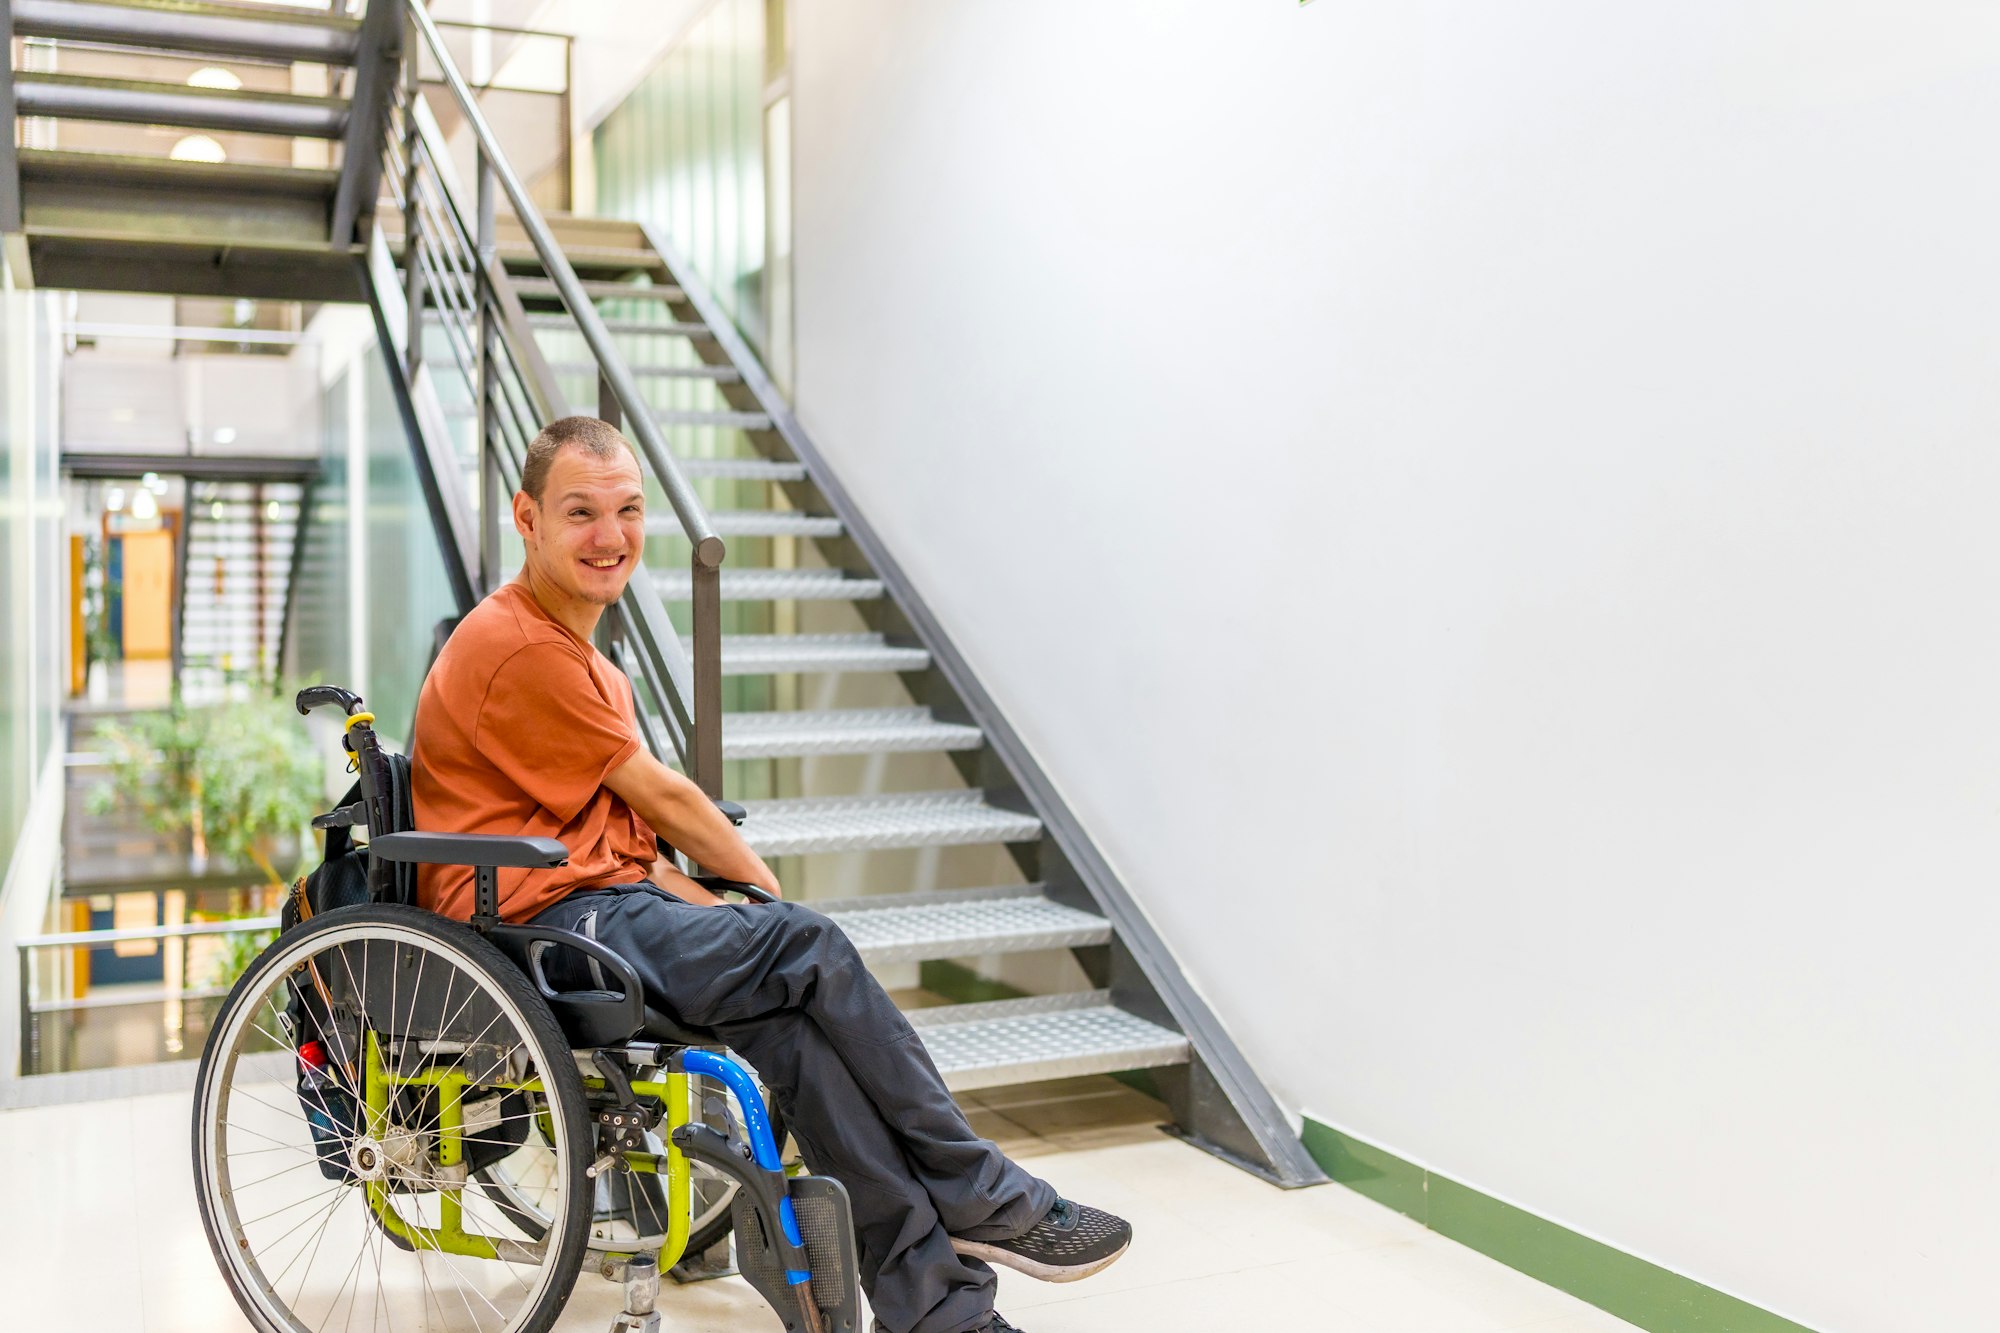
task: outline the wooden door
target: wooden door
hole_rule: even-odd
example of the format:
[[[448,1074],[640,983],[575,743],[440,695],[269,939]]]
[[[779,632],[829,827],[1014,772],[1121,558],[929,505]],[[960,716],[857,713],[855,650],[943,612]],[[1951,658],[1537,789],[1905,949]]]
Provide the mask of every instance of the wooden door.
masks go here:
[[[171,531],[130,532],[122,535],[122,619],[125,657],[129,659],[167,659],[171,653],[174,543]]]

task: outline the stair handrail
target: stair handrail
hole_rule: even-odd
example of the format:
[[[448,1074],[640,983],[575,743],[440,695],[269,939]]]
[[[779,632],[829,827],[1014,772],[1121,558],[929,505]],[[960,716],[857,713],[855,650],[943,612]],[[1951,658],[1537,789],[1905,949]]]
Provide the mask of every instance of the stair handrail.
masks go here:
[[[421,0],[408,0],[409,11],[415,26],[438,65],[442,80],[475,137],[484,169],[492,173],[587,344],[635,442],[640,445],[686,535],[693,544],[695,563],[711,569],[720,567],[727,549],[696,492],[673,458],[633,376],[613,344],[611,335],[538,209],[510,165]]]
[[[388,91],[404,114],[403,136],[384,135],[391,190],[405,210],[406,317],[409,321],[404,377],[414,386],[421,361],[421,320],[427,287],[436,287],[443,325],[478,405],[482,520],[478,556],[484,582],[497,581],[501,472],[518,472],[533,426],[570,409],[541,353],[498,251],[494,211],[497,198],[504,195],[597,365],[599,415],[623,427],[659,483],[692,550],[692,662],[642,561],[604,625],[606,651],[622,649],[662,715],[647,718],[646,742],[664,762],[676,751],[690,778],[712,797],[723,796],[719,573],[726,546],[675,458],[605,324],[539,210],[514,172],[421,1],[407,0],[402,80]],[[423,47],[435,58],[444,87],[473,134],[478,170],[476,200],[467,201],[440,128],[418,90],[416,72]]]

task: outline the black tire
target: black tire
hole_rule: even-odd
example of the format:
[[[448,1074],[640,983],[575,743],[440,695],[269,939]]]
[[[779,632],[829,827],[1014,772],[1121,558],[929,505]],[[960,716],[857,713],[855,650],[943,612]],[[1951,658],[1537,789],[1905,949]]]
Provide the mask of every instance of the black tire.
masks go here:
[[[409,906],[369,905],[332,910],[283,935],[252,962],[217,1012],[198,1070],[191,1129],[197,1200],[205,1232],[225,1281],[251,1325],[268,1333],[298,1333],[308,1326],[282,1288],[308,1289],[326,1240],[331,1264],[356,1247],[348,1318],[362,1299],[367,1257],[374,1259],[375,1299],[399,1311],[418,1301],[417,1318],[391,1319],[414,1327],[429,1320],[429,1302],[456,1293],[475,1325],[513,1333],[545,1333],[562,1312],[580,1269],[588,1237],[591,1191],[584,1177],[594,1142],[580,1079],[566,1039],[544,1001],[514,963],[470,927]],[[366,1013],[382,1013],[380,987],[389,986],[388,1013],[398,1011],[407,968],[389,967],[371,1000],[369,954],[386,947],[391,962],[418,960],[409,995],[423,991],[428,968],[432,990],[478,998],[495,1015],[472,1041],[508,1052],[508,1068],[542,1080],[556,1142],[545,1146],[548,1225],[539,1244],[504,1239],[497,1212],[489,1219],[466,1212],[470,1232],[502,1237],[500,1263],[392,1244],[352,1173],[372,1164],[390,1203],[414,1226],[436,1225],[421,1211],[451,1194],[464,1207],[479,1196],[458,1186],[425,1146],[428,1129],[359,1111],[367,1124],[345,1139],[325,1134],[326,1094],[298,1084],[300,1038],[277,1016],[293,981],[344,967]],[[309,1256],[304,1237],[282,1271],[274,1269],[287,1236],[316,1220]],[[240,1216],[254,1206],[308,1191],[318,1192],[259,1216]],[[290,1178],[252,1205],[243,1200],[255,1188],[316,1166],[317,1173]],[[251,1227],[273,1231],[290,1217],[303,1217],[275,1241],[254,1240]],[[278,1048],[267,1055],[251,1053],[255,1032]],[[336,1289],[322,1322],[334,1321],[345,1286]],[[477,1293],[496,1318],[490,1324],[467,1295]],[[517,1307],[510,1314],[485,1296],[483,1286]],[[287,1165],[255,1179],[277,1153]],[[356,983],[350,962],[359,948],[361,980]],[[491,1286],[496,1274],[520,1289]],[[255,1154],[266,1155],[260,1167],[245,1164]],[[233,1149],[231,1134],[252,1147]]]

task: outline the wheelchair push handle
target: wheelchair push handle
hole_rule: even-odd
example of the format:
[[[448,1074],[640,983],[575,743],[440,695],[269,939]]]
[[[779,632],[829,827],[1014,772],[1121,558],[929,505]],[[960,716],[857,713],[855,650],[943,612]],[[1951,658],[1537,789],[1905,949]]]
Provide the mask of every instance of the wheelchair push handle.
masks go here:
[[[326,685],[316,685],[299,690],[294,704],[301,715],[307,715],[315,709],[329,705],[339,705],[345,713],[350,715],[361,712],[363,703],[361,696],[338,686]]]

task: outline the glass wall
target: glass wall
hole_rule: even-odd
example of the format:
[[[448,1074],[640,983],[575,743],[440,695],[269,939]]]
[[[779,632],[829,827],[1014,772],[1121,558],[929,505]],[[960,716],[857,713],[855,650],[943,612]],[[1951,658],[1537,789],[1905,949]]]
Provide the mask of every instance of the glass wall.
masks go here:
[[[0,633],[0,872],[12,861],[35,785],[58,734],[68,655],[68,561],[59,473],[55,378],[57,367],[56,312],[47,294],[8,292],[0,295],[0,619],[5,621]]]
[[[303,681],[321,680],[354,689],[366,698],[383,737],[405,744],[437,623],[458,613],[382,357],[371,338],[327,381],[323,417],[326,427],[322,480],[316,490],[299,591],[291,673]]]
[[[759,353],[782,388],[790,383],[789,93],[783,4],[778,0],[721,0],[706,12],[595,132],[596,209],[600,214],[652,223],[679,250]]]

